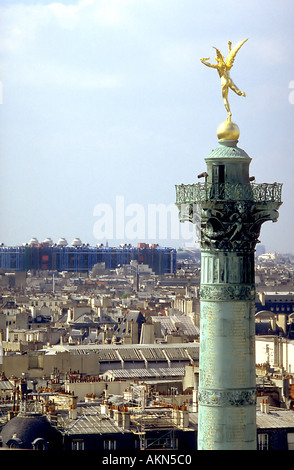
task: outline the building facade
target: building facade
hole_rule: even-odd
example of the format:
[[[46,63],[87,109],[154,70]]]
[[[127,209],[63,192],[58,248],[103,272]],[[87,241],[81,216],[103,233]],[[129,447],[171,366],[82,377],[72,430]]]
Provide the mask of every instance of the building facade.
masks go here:
[[[132,260],[136,260],[140,264],[145,264],[149,266],[155,274],[160,275],[168,273],[175,273],[176,269],[176,251],[174,248],[162,247],[141,243],[136,247],[127,245],[118,247],[98,246],[93,247],[86,245],[69,245],[61,244],[51,245],[47,242],[43,243],[32,243],[22,246],[12,247],[0,245],[0,268],[5,271],[11,271],[16,272],[34,270],[48,270],[78,272],[88,273],[97,263],[105,263],[105,268],[114,269],[120,266],[129,265]]]

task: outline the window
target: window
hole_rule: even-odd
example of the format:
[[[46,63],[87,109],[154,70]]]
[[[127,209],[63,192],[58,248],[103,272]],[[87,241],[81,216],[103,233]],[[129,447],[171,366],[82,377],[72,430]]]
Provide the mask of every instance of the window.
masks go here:
[[[36,450],[46,450],[48,449],[48,445],[46,441],[42,438],[36,438],[32,443],[33,449]]]
[[[213,165],[212,170],[212,189],[211,196],[218,199],[222,199],[224,197],[224,193],[225,187],[224,189],[225,177],[225,166],[223,165]]]
[[[170,449],[177,450],[178,448],[178,439],[176,438],[173,439],[172,436],[168,436],[170,437],[152,438],[147,438],[145,442],[146,442],[146,448],[149,449]]]
[[[294,433],[287,433],[288,449],[289,450],[294,450]]]
[[[16,441],[11,441],[9,445],[10,450],[11,449],[18,448],[19,447],[18,443],[14,442]]]
[[[12,438],[7,441],[7,447],[11,449],[16,449],[21,448],[22,443],[23,442],[14,435]]]
[[[213,165],[212,170],[212,182],[215,183],[223,184],[225,181],[225,166],[223,165]]]
[[[84,441],[80,439],[74,439],[71,444],[71,449],[74,450],[84,450]]]
[[[258,450],[268,450],[269,448],[269,443],[268,434],[258,434]]]
[[[104,450],[116,450],[116,440],[110,439],[106,439],[108,440],[104,440]]]

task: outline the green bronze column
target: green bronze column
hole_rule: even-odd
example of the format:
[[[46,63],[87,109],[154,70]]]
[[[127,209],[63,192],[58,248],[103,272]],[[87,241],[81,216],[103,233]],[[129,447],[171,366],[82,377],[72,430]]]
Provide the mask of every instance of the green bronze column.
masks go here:
[[[219,450],[232,449],[256,449],[256,427],[255,342],[254,304],[255,298],[254,273],[254,253],[260,224],[254,225],[254,217],[259,213],[253,200],[253,189],[249,182],[249,165],[251,160],[245,152],[237,147],[237,140],[222,140],[218,148],[211,153],[206,160],[208,177],[207,181],[210,186],[210,193],[206,201],[201,204],[201,251],[200,322],[201,326],[198,403],[199,407],[198,422],[198,449]]]
[[[189,221],[197,225],[201,250],[200,321],[200,348],[198,406],[198,450],[256,450],[256,387],[255,364],[255,299],[254,256],[262,223],[266,221],[276,221],[278,217],[278,209],[281,204],[281,184],[255,184],[249,174],[249,167],[251,159],[246,152],[237,146],[240,132],[238,126],[231,121],[232,114],[228,100],[229,88],[240,96],[245,96],[245,92],[240,91],[231,79],[230,74],[237,52],[248,39],[244,39],[233,48],[230,41],[227,60],[216,47],[215,65],[208,62],[209,58],[200,59],[204,65],[216,69],[221,79],[222,96],[227,113],[227,120],[218,127],[217,133],[219,147],[212,151],[206,159],[207,170],[198,176],[206,178],[204,183],[176,186],[176,204],[179,210],[180,221]]]
[[[255,360],[255,298],[254,255],[262,223],[269,220],[276,221],[278,217],[277,210],[281,203],[281,184],[253,184],[249,175],[249,167],[251,159],[246,152],[237,146],[239,130],[235,124],[226,122],[218,128],[219,147],[212,151],[205,160],[207,167],[205,183],[176,186],[176,204],[179,208],[181,221],[187,220],[200,225],[201,267],[200,306],[200,350],[198,404],[198,450],[252,450],[256,449],[256,393]]]

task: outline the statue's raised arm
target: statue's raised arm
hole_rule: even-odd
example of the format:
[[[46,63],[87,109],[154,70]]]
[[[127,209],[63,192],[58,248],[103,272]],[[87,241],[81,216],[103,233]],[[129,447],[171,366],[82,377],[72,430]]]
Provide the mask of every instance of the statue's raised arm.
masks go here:
[[[204,58],[200,59],[203,64],[209,67],[213,68],[217,68],[218,66],[215,64],[208,63],[207,61],[211,59],[209,58]]]

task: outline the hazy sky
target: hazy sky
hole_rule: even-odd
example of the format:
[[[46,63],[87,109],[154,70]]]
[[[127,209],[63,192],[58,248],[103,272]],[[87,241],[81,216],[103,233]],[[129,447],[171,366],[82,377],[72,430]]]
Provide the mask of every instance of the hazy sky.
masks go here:
[[[239,145],[252,157],[250,174],[255,176],[257,183],[283,182],[283,202],[278,223],[267,222],[263,226],[260,239],[269,251],[294,252],[293,186],[294,164],[294,0],[256,0],[74,0],[62,2],[0,0],[0,37],[2,100],[0,107],[1,177],[0,241],[8,245],[18,245],[34,237],[41,241],[50,236],[54,242],[64,236],[70,244],[74,236],[91,245],[104,241],[101,234],[105,233],[109,244],[114,246],[123,240],[134,245],[139,241],[158,241],[163,246],[178,246],[192,241],[192,224],[182,230],[172,211],[171,221],[154,223],[154,204],[161,204],[163,215],[175,200],[175,184],[198,182],[197,175],[206,169],[204,158],[217,146],[216,128],[226,117],[217,72],[204,66],[198,59],[209,56],[214,61],[214,45],[227,54],[228,40],[234,44],[245,38],[250,38],[239,52],[231,74],[238,87],[246,92],[246,99],[230,92],[229,97],[234,120],[240,127]]]

